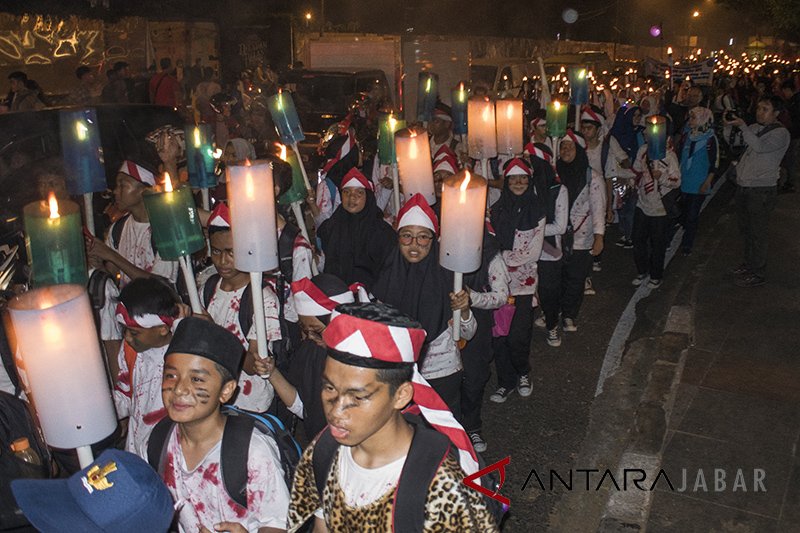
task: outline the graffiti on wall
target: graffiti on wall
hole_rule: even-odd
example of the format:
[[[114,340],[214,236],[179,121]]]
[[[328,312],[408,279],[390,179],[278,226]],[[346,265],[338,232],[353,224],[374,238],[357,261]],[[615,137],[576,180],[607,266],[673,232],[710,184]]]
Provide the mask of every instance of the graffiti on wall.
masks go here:
[[[3,14],[0,18],[0,66],[21,65],[51,65],[64,58],[69,58],[78,63],[92,64],[101,62],[104,48],[102,22],[76,18],[60,19],[42,15],[25,15],[18,17]]]

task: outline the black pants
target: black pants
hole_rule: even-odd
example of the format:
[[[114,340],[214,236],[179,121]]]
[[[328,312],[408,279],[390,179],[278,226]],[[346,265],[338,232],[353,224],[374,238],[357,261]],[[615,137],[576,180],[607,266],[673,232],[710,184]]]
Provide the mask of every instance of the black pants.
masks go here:
[[[744,262],[751,271],[760,276],[764,276],[766,267],[770,216],[775,206],[777,192],[776,187],[737,187],[736,202],[739,229],[744,241]]]
[[[495,362],[497,371],[499,387],[510,389],[516,387],[518,378],[529,373],[531,369],[530,364],[530,348],[532,336],[533,322],[532,295],[515,296],[515,313],[511,323],[508,336],[497,339],[495,354]]]
[[[583,301],[585,281],[591,271],[593,259],[589,250],[573,250],[569,257],[564,259],[562,275],[561,310],[563,318],[576,319]]]
[[[697,230],[701,208],[706,198],[706,194],[695,194],[683,193],[683,205],[682,224],[684,228],[684,233],[681,244],[681,248],[688,251],[692,249]]]
[[[538,289],[539,302],[544,315],[547,329],[551,330],[557,326],[561,309],[562,277],[563,264],[562,260],[554,261],[549,261],[539,260],[538,265],[539,282]]]
[[[484,390],[490,375],[490,364],[493,357],[492,336],[493,310],[471,309],[477,321],[477,329],[474,337],[469,341],[461,352],[464,370],[461,388],[461,408],[464,428],[469,432],[479,431],[482,427],[481,410]]]
[[[633,230],[634,258],[639,276],[649,274],[651,279],[659,280],[663,278],[664,263],[669,229],[669,220],[667,216],[647,216],[638,206],[635,212]]]
[[[453,414],[457,421],[461,422],[461,384],[463,371],[459,371],[455,373],[441,378],[427,380],[431,386],[447,405]]]

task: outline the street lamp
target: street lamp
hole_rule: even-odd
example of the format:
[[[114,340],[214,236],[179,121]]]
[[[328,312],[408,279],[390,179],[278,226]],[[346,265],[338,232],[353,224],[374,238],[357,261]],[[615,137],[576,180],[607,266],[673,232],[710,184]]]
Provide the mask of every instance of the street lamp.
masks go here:
[[[700,12],[698,10],[694,10],[696,11],[693,11],[692,16],[694,18],[696,18],[700,16]]]
[[[312,13],[310,12],[306,12],[304,16],[306,28],[308,29],[312,18]]]

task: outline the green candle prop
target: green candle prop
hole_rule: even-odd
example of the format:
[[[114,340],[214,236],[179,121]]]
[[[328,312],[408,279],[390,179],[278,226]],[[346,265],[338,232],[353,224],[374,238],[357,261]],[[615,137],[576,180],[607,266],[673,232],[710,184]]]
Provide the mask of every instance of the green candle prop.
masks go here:
[[[547,105],[546,115],[547,129],[547,136],[559,138],[564,136],[566,134],[567,116],[568,106],[562,104],[557,100],[555,100]]]
[[[399,212],[400,206],[400,199],[398,169],[395,142],[395,132],[406,127],[406,121],[397,119],[392,112],[381,117],[379,122],[378,139],[378,155],[380,164],[391,165],[392,169],[393,191],[393,198],[395,213]]]
[[[173,190],[170,178],[166,173],[162,191],[153,191],[144,193],[144,202],[150,221],[154,243],[161,258],[168,260],[178,260],[185,278],[193,311],[197,313],[203,312],[190,262],[189,255],[205,247],[205,240],[190,187],[184,186]]]
[[[31,265],[33,281],[36,286],[45,286],[61,284],[74,284],[85,285],[88,280],[80,212],[78,205],[68,200],[62,200],[60,204],[56,201],[55,194],[51,193],[49,200],[28,204],[24,209],[24,219],[29,260]]]

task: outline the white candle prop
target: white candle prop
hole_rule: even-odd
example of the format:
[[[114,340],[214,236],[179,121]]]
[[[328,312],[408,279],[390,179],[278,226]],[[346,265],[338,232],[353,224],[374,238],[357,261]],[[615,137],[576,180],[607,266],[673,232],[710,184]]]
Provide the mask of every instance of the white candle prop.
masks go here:
[[[467,171],[463,171],[444,180],[442,186],[441,229],[439,262],[441,266],[455,272],[454,293],[463,289],[462,273],[475,272],[481,265],[488,183],[485,178]],[[460,310],[453,313],[453,337],[457,342],[460,338]]]
[[[395,141],[399,178],[403,190],[403,194],[406,200],[418,193],[422,194],[430,205],[436,203],[430,148],[428,136],[426,132],[418,132],[410,128],[406,128],[395,133]]]
[[[263,272],[273,270],[279,266],[276,212],[272,168],[268,162],[256,162],[251,165],[227,167],[228,195],[230,206],[235,269],[250,273],[259,356],[263,358],[267,355],[267,344],[265,318],[261,286]]]
[[[16,342],[16,364],[23,383],[31,396],[47,443],[56,448],[78,448],[82,468],[91,461],[91,444],[98,442],[112,433],[118,424],[98,339],[91,307],[85,287],[78,285],[55,285],[30,291],[12,300],[9,305],[11,336]]]
[[[523,149],[523,104],[521,100],[501,100],[496,102],[496,120],[497,152],[513,156],[521,154]]]
[[[495,114],[495,107],[493,102],[486,97],[476,97],[470,99],[468,103],[468,155],[474,159],[490,159],[497,156],[497,144]]]

